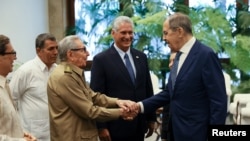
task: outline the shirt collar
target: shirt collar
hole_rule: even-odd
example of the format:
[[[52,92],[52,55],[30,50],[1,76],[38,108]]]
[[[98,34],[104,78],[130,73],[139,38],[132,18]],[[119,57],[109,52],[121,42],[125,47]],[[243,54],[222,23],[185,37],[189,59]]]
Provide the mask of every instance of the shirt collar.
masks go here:
[[[38,63],[38,65],[42,71],[46,71],[44,70],[50,71],[51,70],[56,67],[56,64],[55,63],[53,64],[52,65],[50,69],[50,70],[48,68],[44,62],[39,58],[41,57],[36,56],[34,60]]]
[[[193,36],[188,42],[186,42],[180,50],[182,53],[182,54],[185,53],[183,54],[188,54],[190,51],[196,40],[195,36],[194,38]]]
[[[62,62],[60,63],[64,66],[68,66],[70,70],[75,72],[81,76],[83,75],[83,69],[82,69],[71,63],[67,62]]]
[[[122,51],[120,48],[119,49],[115,43],[114,45],[115,49],[116,49],[120,56],[124,56],[126,52],[129,56],[130,54],[130,47],[127,51],[127,52]]]
[[[5,88],[6,82],[7,81],[6,77],[5,77],[1,75],[0,76],[0,87]]]

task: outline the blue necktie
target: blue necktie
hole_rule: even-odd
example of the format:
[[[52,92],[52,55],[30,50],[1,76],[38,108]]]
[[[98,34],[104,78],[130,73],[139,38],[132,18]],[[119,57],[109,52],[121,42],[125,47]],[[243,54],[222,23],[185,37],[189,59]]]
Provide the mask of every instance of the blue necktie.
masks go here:
[[[172,90],[174,88],[177,75],[178,68],[179,60],[181,53],[182,52],[177,52],[176,56],[174,60],[173,66],[170,73],[172,84]]]
[[[125,64],[130,76],[133,83],[135,84],[135,77],[133,69],[131,63],[127,54],[126,53],[124,57],[125,61]]]

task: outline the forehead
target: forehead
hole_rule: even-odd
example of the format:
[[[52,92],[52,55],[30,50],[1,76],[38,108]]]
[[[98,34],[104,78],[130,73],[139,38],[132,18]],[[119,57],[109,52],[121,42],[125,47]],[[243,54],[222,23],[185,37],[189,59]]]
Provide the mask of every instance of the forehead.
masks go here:
[[[169,30],[169,22],[170,21],[166,20],[163,25],[163,30],[166,31],[164,30]]]
[[[7,45],[6,43],[6,51],[10,51],[14,50],[11,44],[12,43],[8,43]]]
[[[48,40],[50,39],[46,40],[45,41],[44,47],[46,48],[47,46],[47,48],[53,46],[57,46],[57,42],[56,41]]]
[[[131,24],[126,22],[122,23],[119,25],[118,31],[127,30],[133,31],[133,28]]]
[[[83,42],[79,39],[76,39],[75,42],[78,48],[79,47],[84,47],[85,46]]]

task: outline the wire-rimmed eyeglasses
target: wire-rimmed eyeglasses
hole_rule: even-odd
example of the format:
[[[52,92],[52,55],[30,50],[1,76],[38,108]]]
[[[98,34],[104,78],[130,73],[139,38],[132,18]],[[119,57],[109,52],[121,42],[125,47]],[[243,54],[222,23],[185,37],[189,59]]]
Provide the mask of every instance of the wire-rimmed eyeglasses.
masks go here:
[[[87,52],[87,51],[86,47],[82,47],[84,48],[77,48],[69,49],[72,51],[80,51]]]
[[[16,54],[16,51],[13,51],[9,52],[5,52],[1,55],[12,55],[16,56],[17,52]]]

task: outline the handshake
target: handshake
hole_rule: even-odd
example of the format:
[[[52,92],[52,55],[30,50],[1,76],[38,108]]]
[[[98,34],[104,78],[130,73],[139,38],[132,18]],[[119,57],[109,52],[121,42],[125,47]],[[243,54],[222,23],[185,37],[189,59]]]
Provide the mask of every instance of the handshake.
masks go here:
[[[130,100],[117,100],[117,104],[121,109],[121,117],[125,120],[133,120],[137,115],[141,111],[140,104]]]

